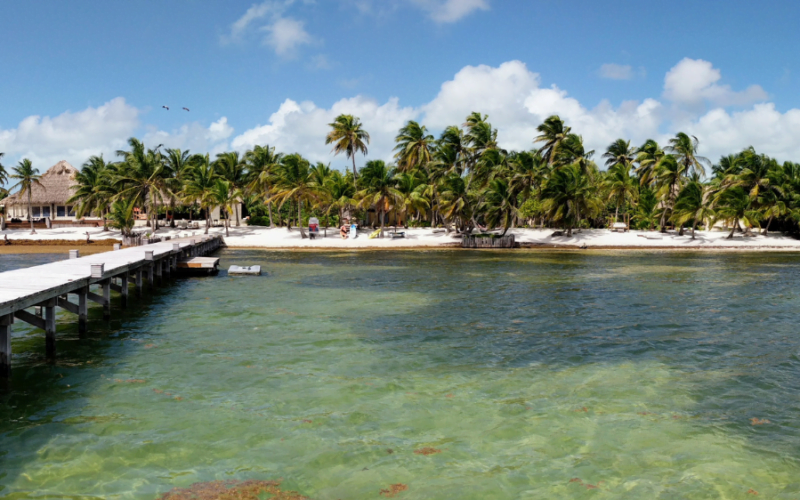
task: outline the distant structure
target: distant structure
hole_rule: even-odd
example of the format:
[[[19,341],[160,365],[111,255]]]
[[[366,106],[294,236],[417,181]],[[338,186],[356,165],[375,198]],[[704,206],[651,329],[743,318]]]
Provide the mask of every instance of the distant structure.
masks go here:
[[[39,185],[34,184],[31,189],[31,218],[36,219],[48,217],[53,220],[76,220],[75,206],[66,202],[76,193],[73,187],[77,185],[75,177],[79,170],[63,159],[42,174]],[[8,219],[15,219],[28,220],[28,198],[27,193],[22,197],[18,192],[0,200],[0,207],[5,207],[5,214]]]

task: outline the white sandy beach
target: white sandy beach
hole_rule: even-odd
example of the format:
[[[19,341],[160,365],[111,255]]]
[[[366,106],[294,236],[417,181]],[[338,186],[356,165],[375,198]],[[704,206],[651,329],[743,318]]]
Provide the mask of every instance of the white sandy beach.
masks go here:
[[[516,229],[511,232],[523,247],[537,247],[548,248],[559,247],[572,248],[585,246],[589,249],[614,248],[647,249],[707,249],[800,251],[800,241],[774,232],[767,236],[744,237],[737,233],[733,239],[727,239],[727,231],[696,232],[696,239],[692,240],[689,231],[683,237],[674,232],[664,234],[656,232],[638,231],[619,233],[604,229],[585,230],[574,232],[572,237],[553,237],[553,229]],[[230,228],[230,236],[224,239],[230,248],[297,248],[304,249],[327,248],[345,249],[374,248],[425,248],[458,246],[461,238],[453,232],[446,234],[444,230],[420,229],[404,230],[406,237],[394,239],[389,237],[389,229],[384,239],[369,239],[369,231],[360,231],[356,239],[341,240],[337,228],[329,228],[327,237],[320,236],[315,239],[302,239],[297,229],[240,226]],[[9,240],[36,240],[47,246],[48,240],[73,240],[77,243],[85,241],[87,230],[92,240],[121,238],[119,231],[104,231],[100,228],[61,228],[46,230],[39,230],[32,236],[29,230],[8,230],[0,232],[0,238],[7,234]],[[183,230],[159,228],[157,236],[193,236],[202,237],[204,230]],[[226,229],[219,227],[210,229],[210,234],[224,234]]]

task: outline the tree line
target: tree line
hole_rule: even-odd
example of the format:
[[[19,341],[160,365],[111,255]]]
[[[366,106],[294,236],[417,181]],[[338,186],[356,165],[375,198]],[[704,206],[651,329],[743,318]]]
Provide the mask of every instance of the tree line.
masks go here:
[[[76,204],[78,216],[96,215],[127,234],[132,230],[135,208],[145,209],[149,225],[155,231],[157,212],[204,212],[208,232],[211,208],[220,207],[226,214],[226,234],[232,216],[240,224],[234,205],[243,201],[251,215],[249,222],[276,227],[275,220],[291,229],[293,220],[304,238],[303,223],[311,215],[339,224],[348,212],[358,219],[367,210],[377,213],[382,237],[387,213],[392,212],[405,225],[442,227],[460,232],[507,230],[521,226],[556,227],[571,235],[575,228],[605,227],[620,220],[638,229],[689,228],[694,239],[696,229],[726,221],[732,238],[735,231],[767,230],[776,226],[796,233],[800,216],[800,163],[781,163],[750,148],[721,158],[716,164],[698,154],[699,140],[681,131],[662,146],[652,139],[637,147],[623,139],[616,140],[598,156],[603,169],[593,159],[595,155],[557,114],[539,124],[530,151],[509,151],[499,147],[498,132],[483,114],[471,113],[462,124],[447,127],[437,138],[417,121],[410,121],[397,132],[392,165],[380,160],[367,160],[359,172],[355,156],[368,154],[370,136],[357,117],[342,114],[335,119],[325,140],[337,155],[342,154],[352,161],[352,171],[342,172],[320,162],[313,164],[299,153],[285,154],[265,144],[244,152],[224,152],[215,157],[162,147],[148,148],[139,140],[131,137],[127,150],[116,151],[119,161],[109,163],[100,155],[89,158],[77,175],[77,186],[70,202]],[[40,176],[26,158],[8,173],[0,164],[0,183],[15,179],[21,194],[28,193]]]

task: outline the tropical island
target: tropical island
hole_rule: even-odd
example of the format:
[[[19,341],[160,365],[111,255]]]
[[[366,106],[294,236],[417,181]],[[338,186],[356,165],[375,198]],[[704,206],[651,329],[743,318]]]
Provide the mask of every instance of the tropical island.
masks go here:
[[[28,158],[8,170],[0,165],[0,181],[12,184],[0,201],[11,240],[37,238],[35,219],[66,218],[56,235],[43,238],[86,239],[115,229],[125,236],[198,230],[224,232],[234,246],[270,247],[453,246],[463,234],[504,236],[511,230],[526,246],[663,247],[800,248],[794,237],[800,230],[800,163],[779,162],[750,147],[712,162],[699,154],[700,140],[680,131],[663,146],[652,139],[637,147],[621,137],[601,152],[586,150],[582,137],[555,114],[540,124],[529,151],[509,151],[500,147],[498,133],[486,115],[474,112],[460,125],[447,126],[437,138],[417,121],[410,121],[396,133],[393,163],[369,158],[359,170],[356,157],[368,155],[370,136],[358,117],[342,114],[334,120],[324,141],[353,164],[345,173],[321,162],[313,164],[300,153],[278,152],[274,146],[257,146],[243,153],[234,150],[212,156],[158,146],[151,149],[135,137],[128,140],[129,149],[117,151],[118,162],[92,155],[79,171],[68,165],[59,171],[69,177],[50,181],[56,188],[43,186],[43,177]],[[338,228],[353,223],[366,232],[359,242],[340,241]],[[329,241],[306,241],[309,219],[320,225]],[[34,200],[61,189],[63,199],[34,206]],[[389,226],[403,241],[381,243]],[[290,232],[279,235],[259,229],[286,227]],[[769,242],[747,240],[774,232]],[[702,245],[692,245],[702,230]],[[87,232],[87,224],[104,228]]]

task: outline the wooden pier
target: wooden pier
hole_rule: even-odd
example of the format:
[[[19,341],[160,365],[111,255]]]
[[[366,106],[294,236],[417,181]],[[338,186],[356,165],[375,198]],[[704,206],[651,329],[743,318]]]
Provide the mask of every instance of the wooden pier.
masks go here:
[[[0,378],[8,378],[11,372],[11,328],[16,319],[46,331],[46,352],[49,358],[55,355],[56,318],[56,307],[61,308],[78,316],[79,332],[84,333],[87,327],[88,301],[103,305],[103,316],[107,321],[111,316],[111,290],[121,295],[121,307],[126,308],[130,285],[133,286],[138,296],[142,296],[145,280],[150,289],[163,283],[163,279],[187,263],[213,252],[223,245],[221,237],[205,236],[201,238],[184,238],[80,257],[77,250],[71,250],[69,259],[48,264],[0,273]],[[95,284],[101,293],[94,293],[89,288]],[[27,310],[32,308],[41,311],[41,315]],[[69,301],[71,295],[77,297],[77,302]]]

